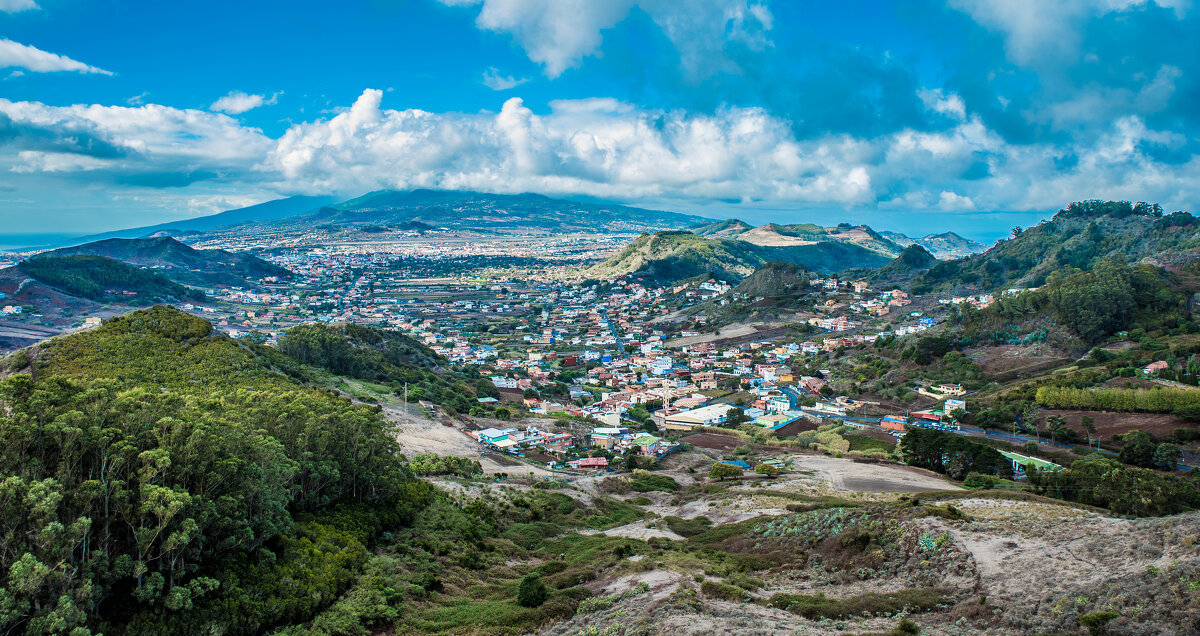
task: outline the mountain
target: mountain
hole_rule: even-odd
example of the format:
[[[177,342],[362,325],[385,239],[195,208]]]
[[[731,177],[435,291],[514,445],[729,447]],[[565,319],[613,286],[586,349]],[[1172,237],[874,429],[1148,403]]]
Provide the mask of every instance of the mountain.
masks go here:
[[[931,290],[969,290],[998,291],[1009,288],[1039,287],[1054,277],[1068,276],[1075,272],[1091,270],[1100,260],[1114,257],[1130,262],[1147,261],[1176,268],[1196,262],[1200,255],[1200,220],[1183,211],[1164,215],[1158,206],[1150,204],[1093,200],[1073,203],[1056,213],[1052,219],[1023,230],[1016,230],[1012,238],[1000,241],[982,253],[952,261],[940,262],[916,280],[913,289],[919,293]]]
[[[356,226],[363,225],[384,226],[416,222],[438,227],[491,231],[529,230],[559,232],[593,232],[600,230],[615,232],[635,232],[693,227],[711,220],[703,217],[610,204],[577,202],[530,193],[511,195],[463,191],[440,191],[430,190],[392,191],[373,192],[338,204],[325,206],[311,214],[275,221],[271,226]]]
[[[334,197],[322,196],[294,196],[242,208],[234,209],[211,215],[85,236],[73,240],[72,244],[91,242],[112,238],[143,238],[156,235],[181,236],[191,233],[205,232],[224,227],[297,215],[312,211],[333,201]]]
[[[877,288],[891,288],[910,283],[914,278],[927,271],[938,263],[938,259],[920,244],[914,243],[906,247],[898,257],[886,265],[864,276]]]
[[[705,225],[693,231],[702,236],[731,237],[735,237],[745,232],[750,230],[754,227],[738,219],[730,219]]]
[[[904,248],[914,244],[919,245],[927,250],[940,260],[946,260],[965,257],[985,251],[987,246],[965,238],[952,232],[946,232],[939,234],[932,234],[919,238],[911,238],[901,233],[885,231],[879,234]]]
[[[728,220],[703,226],[693,231],[702,236],[735,239],[765,247],[790,247],[832,243],[854,245],[879,254],[889,259],[899,255],[903,247],[866,226],[843,224],[833,227],[824,227],[813,224],[793,224],[789,225],[770,223],[756,228],[738,220]]]
[[[875,268],[886,264],[890,258],[864,247],[850,242],[804,242],[779,245],[759,245],[739,238],[707,237],[688,231],[669,231],[642,235],[620,252],[587,270],[589,276],[607,278],[626,275],[647,279],[662,284],[675,282],[700,275],[709,274],[726,281],[738,282],[750,275],[761,265],[774,261],[796,264],[821,273],[831,273],[854,267]]]
[[[250,254],[217,249],[197,250],[170,237],[142,239],[108,239],[50,251],[37,255],[34,259],[81,255],[101,256],[140,267],[153,269],[180,283],[201,286],[230,286],[255,287],[257,280],[269,277],[287,279],[292,276],[292,272]]]
[[[768,262],[755,270],[752,274],[743,280],[731,290],[732,294],[750,297],[777,298],[785,298],[797,295],[808,287],[811,274],[805,267],[793,263],[781,262]]]

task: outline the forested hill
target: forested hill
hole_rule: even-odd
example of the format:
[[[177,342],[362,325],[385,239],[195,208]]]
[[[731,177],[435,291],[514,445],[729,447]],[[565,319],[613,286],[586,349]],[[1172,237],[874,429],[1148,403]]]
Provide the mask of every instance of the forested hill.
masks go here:
[[[1058,347],[1078,354],[1118,332],[1138,328],[1148,331],[1167,330],[1193,332],[1198,330],[1186,301],[1196,290],[1162,268],[1147,264],[1131,266],[1117,257],[1101,260],[1092,270],[1056,279],[1036,291],[1026,291],[1014,296],[1003,296],[982,311],[964,309],[955,320],[964,327],[963,334],[967,341],[996,344],[1019,344],[1048,340]]]
[[[1148,257],[1161,264],[1191,263],[1200,255],[1200,221],[1184,211],[1166,214],[1158,205],[1123,201],[1084,201],[1071,204],[1047,221],[1026,229],[1014,229],[1012,238],[1000,241],[983,253],[959,260],[937,263],[913,283],[913,292],[920,293],[948,290],[972,290],[997,291],[1009,288],[1039,287],[1053,277],[1089,270],[1103,258],[1119,257],[1132,264]]]
[[[287,357],[214,334],[209,323],[164,306],[113,319],[94,330],[56,339],[5,359],[7,379],[0,381],[0,534],[5,540],[0,569],[7,574],[0,592],[0,628],[7,633],[257,633],[276,625],[307,620],[355,579],[372,540],[383,529],[404,526],[431,496],[428,486],[410,476],[390,427],[376,410],[303,385],[275,368],[289,366]]]
[[[279,339],[278,350],[301,363],[320,368],[335,374],[389,385],[400,392],[406,384],[411,400],[426,399],[464,413],[479,409],[478,397],[499,397],[499,393],[490,380],[482,377],[472,368],[462,373],[449,369],[445,360],[421,343],[406,335],[347,323],[340,325],[302,325],[291,328]]]
[[[21,263],[7,275],[25,275],[51,288],[67,295],[99,302],[119,301],[128,304],[143,305],[166,301],[205,300],[206,296],[204,291],[183,286],[154,271],[144,270],[110,258],[88,255],[54,257],[38,257]]]
[[[170,237],[158,237],[143,239],[109,239],[46,252],[33,259],[81,255],[102,256],[140,267],[152,268],[175,281],[191,285],[214,286],[254,286],[257,280],[269,277],[288,279],[293,275],[290,271],[247,253],[215,249],[197,250]]]

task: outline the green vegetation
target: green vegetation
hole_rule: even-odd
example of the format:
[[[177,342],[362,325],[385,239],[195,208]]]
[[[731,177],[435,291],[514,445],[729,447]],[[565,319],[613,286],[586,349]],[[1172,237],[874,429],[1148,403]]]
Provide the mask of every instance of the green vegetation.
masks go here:
[[[910,465],[932,470],[958,480],[966,478],[971,472],[1006,477],[1011,475],[1011,462],[993,448],[970,441],[961,436],[934,430],[922,429],[912,429],[907,432],[900,442],[900,448],[905,461]]]
[[[83,256],[53,257],[41,256],[22,262],[20,266],[30,277],[70,295],[97,301],[119,299],[134,304],[150,304],[167,300],[204,300],[206,296],[202,290],[189,289],[156,272],[140,269],[113,259],[96,256]]]
[[[947,597],[944,591],[934,588],[918,588],[889,593],[868,593],[845,599],[830,599],[821,594],[811,595],[789,594],[774,594],[766,601],[767,605],[786,610],[809,619],[834,619],[865,615],[892,615],[902,611],[927,611],[947,602]]]
[[[709,478],[712,479],[724,480],[728,478],[739,478],[744,475],[744,471],[741,467],[725,463],[716,463],[711,468],[709,472]]]
[[[1067,387],[1041,386],[1035,394],[1038,403],[1049,408],[1058,409],[1080,409],[1131,412],[1173,413],[1200,408],[1200,391],[1185,389],[1164,388],[1142,389],[1082,389]]]
[[[1125,465],[1114,459],[1098,454],[1093,454],[1072,463],[1069,469],[1056,472],[1034,472],[1030,474],[1030,482],[1035,492],[1061,499],[1109,509],[1118,514],[1134,516],[1161,516],[1200,508],[1200,485],[1192,475],[1186,478]]]
[[[673,478],[663,475],[656,475],[643,470],[635,470],[630,480],[630,485],[631,489],[637,492],[663,491],[670,492],[678,490],[680,486]]]
[[[1174,327],[1190,320],[1184,306],[1185,295],[1174,289],[1167,273],[1162,269],[1147,265],[1130,266],[1118,259],[1106,259],[1098,262],[1092,271],[1074,274],[1052,281],[1039,290],[1024,292],[1012,297],[1003,297],[982,311],[968,313],[962,321],[965,337],[975,341],[1006,342],[1048,326],[1061,325],[1086,346],[1094,345],[1117,331],[1144,328]],[[1051,317],[1054,322],[1049,324],[1044,317]]]
[[[402,393],[404,384],[408,384],[408,396],[411,401],[427,400],[465,412],[480,408],[477,397],[499,397],[499,393],[489,380],[479,377],[473,379],[445,368],[445,360],[417,341],[403,334],[350,324],[338,325],[300,325],[288,330],[279,340],[277,350],[304,364],[322,368],[332,373],[374,382],[387,382]]]
[[[440,457],[435,454],[418,454],[410,460],[409,467],[415,474],[423,476],[444,475],[452,475],[471,476],[481,474],[482,469],[478,461],[463,457],[453,456]]]
[[[428,486],[415,480],[401,462],[397,443],[376,411],[303,386],[268,368],[263,359],[234,341],[212,334],[209,323],[168,308],[156,307],[109,321],[98,329],[51,341],[32,364],[32,375],[17,375],[0,383],[0,436],[7,451],[0,456],[1,535],[10,538],[0,569],[22,575],[4,590],[0,624],[34,633],[57,633],[131,621],[148,629],[164,620],[181,631],[237,616],[244,631],[258,631],[277,622],[304,617],[331,600],[352,580],[378,530],[410,522],[429,498]]]

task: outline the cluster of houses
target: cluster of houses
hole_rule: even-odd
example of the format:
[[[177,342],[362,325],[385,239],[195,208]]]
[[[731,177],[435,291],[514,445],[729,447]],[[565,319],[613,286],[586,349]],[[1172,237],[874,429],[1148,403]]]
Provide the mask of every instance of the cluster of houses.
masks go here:
[[[612,455],[658,457],[668,454],[678,448],[679,444],[645,432],[631,432],[629,428],[618,426],[605,426],[595,427],[582,439],[577,439],[568,432],[549,432],[530,426],[523,430],[516,428],[490,428],[466,432],[485,450],[497,451],[541,461],[553,468],[601,469],[608,468],[609,464],[607,455],[599,455],[594,451],[605,451]]]

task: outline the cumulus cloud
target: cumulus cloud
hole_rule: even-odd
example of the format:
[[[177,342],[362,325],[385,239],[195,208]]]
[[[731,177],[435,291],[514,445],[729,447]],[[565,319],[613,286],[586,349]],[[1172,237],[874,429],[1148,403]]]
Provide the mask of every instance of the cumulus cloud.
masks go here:
[[[542,65],[547,76],[553,78],[578,65],[585,58],[600,54],[604,31],[623,21],[635,7],[640,8],[660,27],[678,50],[683,63],[692,73],[711,72],[732,64],[724,52],[728,43],[733,42],[754,49],[761,49],[771,44],[767,34],[773,26],[773,18],[767,6],[761,2],[746,0],[694,0],[687,2],[672,0],[609,0],[601,3],[590,0],[439,0],[445,5],[479,7],[476,25],[482,29],[509,34],[533,61]]]
[[[92,74],[113,75],[109,71],[85,64],[67,57],[44,51],[32,46],[19,43],[11,40],[0,38],[0,68],[13,67],[35,72],[56,72],[65,71]]]
[[[509,75],[503,75],[496,67],[491,67],[484,72],[482,79],[482,83],[487,87],[496,91],[503,91],[512,89],[528,82],[530,78],[519,78]]]
[[[1170,209],[1185,209],[1200,197],[1200,159],[1193,157],[1169,163],[1153,160],[1160,148],[1177,149],[1187,141],[1176,132],[1153,128],[1136,115],[1118,118],[1084,144],[1067,147],[1047,143],[1011,144],[971,113],[961,117],[955,94],[926,95],[930,111],[948,111],[957,121],[942,131],[902,130],[870,137],[840,133],[799,139],[788,121],[760,108],[724,107],[710,113],[652,109],[609,98],[555,101],[541,114],[516,97],[504,101],[497,112],[449,113],[384,108],[382,90],[365,90],[350,107],[331,117],[294,124],[276,139],[223,114],[148,104],[137,107],[83,106],[59,107],[0,99],[0,165],[20,174],[152,189],[187,188],[179,196],[195,197],[195,187],[217,184],[226,191],[355,194],[380,188],[470,189],[506,193],[533,191],[562,196],[586,195],[629,201],[673,202],[680,209],[716,199],[795,208],[950,212],[1052,210],[1072,200],[1095,197],[1158,201]]]
[[[28,10],[40,9],[39,5],[33,0],[0,0],[0,12],[11,13],[16,13]]]
[[[256,94],[248,94],[238,91],[232,91],[217,100],[209,106],[209,110],[236,115],[241,114],[258,107],[265,105],[272,105],[276,103],[279,93],[274,94],[269,98]]]

